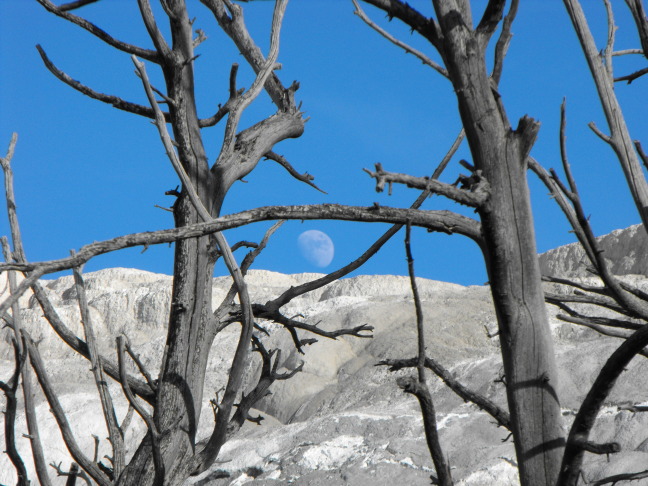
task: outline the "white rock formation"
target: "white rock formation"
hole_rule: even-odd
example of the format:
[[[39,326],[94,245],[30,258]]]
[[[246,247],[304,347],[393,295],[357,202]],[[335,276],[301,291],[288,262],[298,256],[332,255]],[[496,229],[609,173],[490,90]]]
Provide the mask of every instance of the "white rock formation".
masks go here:
[[[606,259],[609,263],[612,273],[616,275],[627,275],[632,274],[648,276],[648,236],[642,225],[638,224],[624,229],[620,229],[598,238],[599,243]],[[573,243],[550,250],[540,255],[541,267],[544,275],[568,277],[584,277],[592,275],[585,269],[591,265],[579,243]]]
[[[305,320],[325,328],[352,327],[365,323],[375,327],[373,339],[343,337],[336,340],[320,339],[301,355],[294,350],[289,334],[278,325],[264,324],[271,333],[266,345],[282,349],[283,369],[292,369],[305,360],[304,370],[289,381],[278,382],[256,408],[266,418],[260,427],[250,422],[224,448],[220,458],[226,461],[187,482],[194,485],[240,485],[254,480],[254,484],[355,485],[429,484],[433,466],[426,446],[417,401],[397,388],[394,380],[408,371],[393,373],[375,365],[380,359],[414,356],[416,349],[414,312],[408,278],[392,276],[363,276],[338,281],[320,290],[294,300],[285,313],[303,315]],[[487,286],[468,287],[420,279],[419,287],[424,303],[428,352],[473,388],[504,406],[503,386],[495,380],[502,374],[497,342],[486,335],[497,327]],[[109,269],[85,275],[91,312],[102,352],[114,355],[114,337],[125,332],[151,371],[156,369],[163,349],[170,291],[170,277],[129,269]],[[493,425],[491,419],[473,405],[464,403],[434,378],[429,378],[438,414],[441,440],[452,466],[454,478],[461,485],[517,485],[514,449],[506,431]],[[92,451],[94,433],[101,438],[100,454],[110,454],[88,363],[74,355],[56,336],[45,322],[34,299],[24,297],[22,317],[50,365],[49,371],[84,449]],[[560,394],[566,420],[570,420],[605,358],[614,349],[615,341],[585,333],[573,332],[553,320],[561,374]],[[610,463],[595,457],[589,471],[599,477],[621,468],[640,470],[648,458],[648,447],[644,434],[647,418],[610,408],[603,413],[595,432],[600,440],[618,439],[625,451],[610,458]],[[208,400],[225,382],[227,369],[239,332],[233,327],[218,335],[208,369],[204,395]],[[248,280],[253,300],[263,302],[298,284],[317,278],[316,274],[284,275],[266,271],[251,271]],[[648,401],[648,371],[644,360],[633,362],[616,387],[610,402],[625,400]],[[47,283],[47,291],[67,325],[79,333],[79,318],[71,276]],[[71,463],[43,397],[37,394],[38,412],[48,462]],[[0,379],[8,379],[13,368],[12,353],[5,328],[0,347]],[[13,484],[14,472],[5,454],[0,457],[0,484]],[[206,403],[200,420],[199,437],[204,439],[211,429],[212,412]],[[126,439],[132,453],[145,427],[136,419]],[[18,445],[25,458],[30,458],[28,439],[23,438],[24,419],[18,420]],[[215,278],[214,287],[215,302],[227,292],[229,278]],[[118,417],[123,417],[127,406],[115,385]],[[249,382],[254,379],[259,362],[255,356],[248,371]]]

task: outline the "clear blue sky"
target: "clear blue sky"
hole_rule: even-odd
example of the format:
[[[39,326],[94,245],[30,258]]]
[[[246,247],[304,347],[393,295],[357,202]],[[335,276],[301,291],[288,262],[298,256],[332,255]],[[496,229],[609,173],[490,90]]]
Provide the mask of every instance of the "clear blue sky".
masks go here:
[[[0,64],[3,74],[0,90],[0,151],[4,154],[12,132],[20,133],[14,163],[18,208],[29,260],[44,260],[67,256],[70,249],[127,233],[172,227],[172,215],[154,206],[169,206],[174,201],[163,193],[179,184],[166,158],[155,128],[146,120],[85,97],[55,79],[44,67],[34,46],[40,42],[53,61],[69,75],[99,91],[144,104],[145,98],[128,55],[110,48],[86,32],[50,14],[32,0],[0,0]],[[226,199],[225,213],[262,205],[322,203],[407,206],[418,193],[399,186],[392,197],[377,193],[363,169],[381,161],[386,169],[421,176],[430,175],[460,129],[455,100],[449,82],[366,27],[354,14],[351,0],[291,0],[282,32],[280,77],[286,85],[296,78],[302,84],[297,96],[309,118],[304,136],[275,147],[301,172],[308,171],[329,195],[323,195],[291,178],[274,162],[265,162],[243,183],[237,183]],[[559,104],[567,96],[569,156],[594,228],[598,235],[639,222],[614,155],[585,125],[593,119],[603,131],[607,130],[585,62],[561,1],[522,1],[501,85],[503,99],[512,122],[526,113],[543,123],[533,155],[547,167],[559,167],[558,132]],[[297,249],[297,236],[308,228],[328,232],[337,247],[329,272],[362,253],[387,226],[328,222],[289,222],[281,229],[255,267],[288,273],[322,271],[301,257]],[[190,14],[210,38],[200,46],[196,68],[201,116],[209,116],[226,100],[230,64],[241,62],[240,85],[250,87],[251,72],[205,8],[196,1],[189,1]],[[482,284],[486,279],[483,262],[475,246],[465,238],[416,231],[413,247],[419,276],[465,284]],[[147,47],[151,46],[133,0],[105,0],[78,11],[119,39]],[[530,173],[539,251],[574,241],[562,216]],[[633,136],[648,146],[647,77],[616,88]],[[170,274],[172,249],[160,246],[141,254],[139,248],[95,259],[85,270],[114,266],[134,267]],[[357,273],[406,274],[403,238],[400,234]],[[255,2],[244,4],[248,26],[262,46],[266,47],[273,2]],[[640,46],[632,22],[624,4],[615,1],[618,49]],[[396,22],[386,23],[383,14],[367,5],[364,10],[402,39],[438,59],[431,47]],[[586,1],[587,12],[601,48],[605,37],[605,12],[602,2]],[[245,115],[242,127],[273,113],[265,95]],[[231,244],[241,238],[258,240],[269,223],[227,234]],[[222,134],[220,127],[204,131],[212,162],[216,157]],[[645,66],[637,55],[634,60],[614,58],[618,76]],[[410,0],[409,4],[431,15],[431,1]],[[441,180],[453,182],[460,170],[455,161]],[[427,208],[452,207],[436,196],[425,204]],[[476,18],[487,2],[473,1]],[[9,234],[4,216],[0,222],[0,234]],[[150,74],[161,85],[155,66],[147,66]],[[464,144],[458,156],[471,160]]]

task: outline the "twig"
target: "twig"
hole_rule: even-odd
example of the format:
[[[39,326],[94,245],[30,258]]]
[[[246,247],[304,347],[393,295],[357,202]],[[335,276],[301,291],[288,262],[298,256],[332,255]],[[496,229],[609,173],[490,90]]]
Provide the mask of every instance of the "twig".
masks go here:
[[[230,110],[226,126],[222,147],[215,165],[217,166],[221,163],[228,160],[234,151],[234,146],[239,122],[243,112],[262,91],[266,82],[273,71],[277,68],[276,63],[279,52],[279,43],[281,26],[287,4],[287,0],[278,0],[275,4],[275,8],[273,15],[269,53],[264,65],[259,71],[251,87],[240,96],[237,97],[233,107]]]
[[[648,478],[648,470],[643,471],[635,473],[623,473],[607,477],[596,481],[590,484],[593,486],[602,486],[606,484],[612,483],[613,485],[621,481],[631,481]]]
[[[0,381],[0,390],[2,390],[5,396],[4,425],[5,452],[14,466],[18,480],[17,486],[29,486],[29,481],[27,471],[21,456],[16,447],[15,426],[15,422],[18,402],[16,392],[20,382],[19,376],[24,365],[26,354],[21,354],[18,348],[17,340],[13,339],[12,343],[14,351],[14,360],[15,362],[14,371],[8,382]]]
[[[118,357],[118,364],[120,373],[122,389],[129,403],[141,417],[147,426],[151,440],[155,470],[155,477],[154,484],[161,484],[165,476],[165,466],[159,444],[160,434],[151,415],[144,409],[133,394],[128,384],[126,370],[125,357],[124,348],[125,348],[123,335],[116,338]]]
[[[648,67],[639,70],[631,74],[615,78],[614,79],[615,82],[618,82],[627,81],[628,84],[630,84],[635,80],[643,76],[648,73]]]
[[[439,441],[438,432],[436,426],[436,416],[432,398],[427,386],[412,377],[401,377],[397,379],[398,386],[405,392],[415,395],[419,402],[421,409],[428,447],[432,457],[438,477],[438,484],[442,486],[451,486],[453,483],[449,464],[444,455]]]
[[[11,162],[14,154],[17,141],[17,134],[13,133],[6,156],[0,160],[5,180],[5,193],[9,222],[14,250],[11,254],[7,240],[3,237],[2,242],[5,259],[8,263],[10,259],[20,262],[25,260],[21,234],[16,208],[16,202],[13,183],[13,172],[11,168]],[[26,421],[31,442],[32,454],[37,476],[41,486],[47,486],[51,485],[42,445],[35,408],[31,368],[27,366],[22,369],[22,386]],[[17,300],[12,306],[14,337],[21,355],[27,356],[21,334],[21,319],[19,306]],[[7,280],[9,287],[10,294],[18,293],[18,289],[15,274],[10,272]]]
[[[478,36],[481,47],[485,50],[491,37],[497,28],[502,18],[506,2],[505,0],[489,0],[482,17],[475,31]]]
[[[136,55],[152,62],[159,63],[160,61],[158,53],[156,51],[145,49],[117,40],[101,29],[92,23],[83,18],[70,13],[60,7],[57,7],[54,3],[49,0],[37,0],[46,10],[79,26],[97,37],[109,45],[129,54]]]
[[[493,417],[499,425],[507,429],[510,429],[510,415],[486,397],[466,387],[453,377],[450,372],[433,358],[427,357],[425,361],[425,366],[432,371],[456,394],[464,400],[473,403]],[[376,366],[388,366],[391,371],[396,371],[404,368],[417,366],[418,358],[412,358],[408,359],[385,359],[376,364]]]
[[[69,471],[64,471],[61,466],[62,463],[56,464],[52,462],[50,465],[56,472],[58,477],[69,477],[66,481],[66,486],[76,486],[76,478],[80,477],[85,481],[88,486],[93,486],[86,472],[79,469],[78,463],[72,463]]]
[[[636,25],[642,47],[639,51],[648,59],[648,20],[643,4],[643,0],[626,0],[626,4],[630,10]]]
[[[433,19],[422,14],[405,2],[401,0],[363,0],[366,2],[384,11],[387,15],[389,20],[396,17],[412,29],[420,34],[439,50],[441,47],[441,39],[442,35],[438,23]]]
[[[401,48],[407,53],[411,54],[418,58],[423,64],[427,65],[446,78],[449,78],[447,70],[420,51],[401,41],[379,26],[369,18],[360,6],[357,0],[352,0],[355,7],[354,14],[359,17],[371,28],[387,39],[389,41]]]
[[[96,2],[100,0],[75,0],[77,1],[72,1],[61,5],[57,8],[61,11],[68,11],[82,7]]]
[[[75,267],[73,271],[77,296],[81,317],[81,321],[88,346],[89,355],[94,379],[99,395],[103,413],[113,453],[113,471],[114,477],[119,478],[125,466],[125,445],[119,427],[111,395],[108,388],[99,356],[97,344],[91,319],[85,289],[85,284],[81,272],[81,267]],[[70,253],[74,256],[74,251]]]
[[[494,81],[497,86],[501,79],[503,68],[504,59],[506,55],[512,37],[511,30],[512,24],[516,16],[519,4],[519,0],[512,0],[509,10],[503,21],[501,32],[495,47],[495,54],[494,65],[491,77]]]
[[[460,189],[451,184],[443,183],[427,177],[417,177],[404,174],[389,172],[383,170],[382,164],[375,163],[375,173],[367,169],[362,169],[371,177],[376,180],[376,192],[382,192],[386,183],[389,184],[395,183],[404,184],[408,187],[427,190],[431,193],[441,195],[461,204],[471,207],[479,208],[485,203],[490,194],[490,184],[476,171],[470,179],[468,190]]]
[[[316,184],[312,182],[315,177],[307,172],[303,174],[299,174],[292,166],[287,160],[284,156],[278,154],[273,151],[271,151],[267,153],[266,152],[265,156],[267,160],[272,160],[276,162],[287,170],[289,174],[298,180],[305,183],[314,188],[323,194],[327,194],[326,192],[319,188]]]
[[[611,4],[609,0],[603,0],[606,9],[607,19],[607,39],[606,46],[602,53],[605,61],[605,66],[607,70],[609,78],[613,80],[614,78],[612,62],[612,54],[614,50],[615,35],[616,27],[614,23],[614,18]]]
[[[48,57],[43,49],[40,45],[35,45],[47,69],[57,78],[72,88],[89,97],[111,105],[116,108],[121,110],[149,118],[154,118],[154,113],[152,109],[148,107],[134,103],[126,101],[116,96],[98,92],[87,86],[75,80],[67,74],[55,66]],[[170,115],[164,112],[164,117],[167,122],[170,121]]]
[[[617,379],[629,363],[648,343],[648,325],[645,325],[629,337],[617,348],[604,365],[583,401],[571,427],[565,450],[558,484],[566,484],[570,481],[574,481],[577,474],[581,467],[584,451],[581,444],[588,441],[589,434],[593,426],[600,408],[611,391]]]
[[[67,420],[65,413],[49,380],[46,370],[39,353],[31,338],[24,329],[22,333],[25,340],[26,346],[32,366],[36,374],[37,378],[50,406],[51,411],[55,418],[64,441],[72,457],[92,478],[96,482],[101,486],[111,486],[112,482],[99,467],[84,455],[81,449],[78,445]]]

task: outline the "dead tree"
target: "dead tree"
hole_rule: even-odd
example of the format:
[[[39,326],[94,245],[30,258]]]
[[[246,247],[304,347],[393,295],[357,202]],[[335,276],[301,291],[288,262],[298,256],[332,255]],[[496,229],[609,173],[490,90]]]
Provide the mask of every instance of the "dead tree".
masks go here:
[[[473,208],[480,216],[484,244],[483,251],[497,317],[506,378],[511,431],[514,439],[522,484],[555,484],[565,442],[557,393],[557,372],[536,252],[533,222],[526,176],[526,162],[540,125],[530,117],[522,117],[514,129],[509,123],[504,104],[497,90],[504,55],[510,39],[510,27],[519,3],[514,0],[504,21],[505,1],[489,1],[478,22],[473,26],[471,6],[467,0],[432,0],[436,18],[428,18],[401,0],[364,0],[407,25],[437,50],[443,66],[433,62],[426,62],[448,78],[457,97],[458,109],[472,156],[471,174],[464,180],[461,188],[433,185],[431,191]],[[378,169],[372,175],[380,183],[404,183],[416,187],[427,187],[428,180],[404,177]],[[486,50],[496,30],[503,22],[503,32],[496,46],[496,63],[490,76],[486,61]]]
[[[564,105],[562,118],[560,144],[567,184],[563,184],[555,172],[547,173],[529,154],[538,126],[530,118],[523,118],[515,131],[509,126],[497,86],[518,3],[513,0],[504,18],[505,1],[489,1],[477,26],[473,28],[471,7],[468,1],[432,1],[437,19],[426,17],[404,2],[391,0],[363,0],[386,12],[390,20],[396,17],[430,42],[438,52],[442,62],[437,63],[389,34],[370,20],[356,2],[356,13],[375,30],[449,79],[456,93],[461,117],[473,158],[472,175],[459,179],[464,191],[431,180],[387,172],[380,165],[371,174],[377,181],[377,191],[386,184],[401,183],[411,187],[424,188],[462,204],[475,207],[480,216],[484,241],[484,254],[497,315],[505,372],[509,411],[503,410],[458,382],[435,359],[419,354],[418,358],[385,360],[382,364],[395,369],[418,366],[420,375],[421,361],[462,398],[471,401],[494,417],[498,424],[511,430],[517,453],[521,484],[576,484],[582,473],[583,453],[608,454],[621,450],[617,443],[594,444],[589,441],[589,434],[599,410],[625,365],[637,354],[645,354],[648,334],[645,293],[624,283],[611,274],[585,215],[566,155]],[[552,282],[573,287],[576,293],[568,296],[547,293],[545,298],[565,311],[560,317],[566,321],[587,326],[604,334],[624,339],[624,343],[610,356],[584,401],[566,440],[562,435],[550,334],[541,299],[543,292],[535,259],[534,236],[525,175],[527,164],[541,177],[567,216],[588,256],[594,273],[601,277],[603,285],[594,287],[564,279],[547,279]],[[626,1],[636,23],[642,49],[614,52],[614,25],[611,2],[605,1],[609,22],[607,46],[601,52],[597,49],[578,0],[564,0],[592,73],[609,127],[610,135],[606,135],[593,124],[589,127],[612,148],[624,173],[641,218],[645,221],[647,185],[639,159],[647,161],[639,141],[632,142],[613,88],[614,81],[633,81],[648,72],[644,69],[615,79],[612,68],[612,56],[628,54],[645,55],[647,21],[641,1]],[[582,314],[573,307],[573,303],[602,307],[620,313],[618,320]],[[495,50],[495,63],[489,78],[484,58],[485,46],[501,22],[501,31]],[[597,484],[645,477],[646,471],[600,480]],[[430,446],[433,457],[440,453]]]
[[[299,83],[285,87],[276,74],[281,24],[288,1],[277,0],[273,14],[269,52],[265,56],[246,30],[242,7],[228,0],[206,0],[202,1],[257,76],[248,90],[237,87],[238,64],[231,67],[228,98],[210,118],[200,119],[197,113],[194,85],[196,62],[195,47],[206,39],[200,31],[195,37],[192,22],[184,0],[161,2],[172,37],[165,38],[148,0],[138,0],[141,18],[155,49],[146,49],[120,41],[74,12],[92,2],[84,1],[57,5],[49,0],[37,0],[49,12],[83,28],[111,46],[131,56],[148,101],[146,106],[94,91],[59,69],[38,45],[43,62],[56,77],[82,94],[154,121],[168,157],[183,186],[173,207],[176,228],[166,235],[168,242],[175,242],[175,252],[171,309],[165,355],[156,380],[144,369],[123,339],[118,341],[119,363],[97,353],[85,298],[81,266],[92,256],[81,250],[71,255],[64,266],[75,271],[85,338],[76,337],[62,321],[38,284],[38,278],[56,266],[29,264],[22,246],[9,165],[15,145],[15,137],[3,162],[13,249],[7,256],[5,270],[20,269],[27,278],[12,290],[12,296],[0,305],[2,317],[12,305],[17,346],[16,359],[24,361],[26,354],[55,416],[72,457],[81,470],[98,484],[180,484],[190,475],[202,472],[215,461],[224,442],[249,417],[246,412],[273,382],[294,375],[276,373],[278,355],[272,365],[274,351],[268,351],[253,333],[255,316],[279,322],[290,332],[299,350],[308,341],[299,339],[297,328],[330,338],[345,334],[366,337],[371,328],[365,325],[330,332],[283,315],[280,308],[300,292],[280,296],[281,302],[252,307],[243,276],[271,234],[239,264],[221,231],[227,228],[218,219],[225,196],[232,185],[252,171],[264,156],[280,162],[292,176],[313,186],[312,177],[301,176],[285,159],[272,151],[275,143],[302,135],[305,121],[294,99]],[[30,336],[18,326],[17,298],[30,287],[53,328],[67,344],[91,361],[113,449],[112,464],[106,465],[86,455],[78,446],[46,373],[46,368]],[[204,447],[196,447],[196,431],[201,409],[206,365],[214,338],[225,326],[241,324],[241,336],[232,361],[224,394],[215,406],[214,431]],[[146,424],[148,432],[129,463],[124,461],[123,431],[114,412],[104,376],[120,381],[130,404]],[[211,300],[213,268],[217,259],[222,257],[233,279],[232,289],[214,313]],[[277,109],[273,115],[246,128],[239,127],[241,114],[264,89]],[[264,364],[257,393],[242,394],[243,376],[252,343],[262,356]],[[222,148],[216,157],[209,157],[204,148],[202,130],[226,119]],[[151,85],[145,62],[162,70],[165,88]],[[95,248],[99,253],[131,245],[135,240],[128,236]],[[127,353],[140,369],[143,379],[127,374],[125,364]],[[16,375],[3,387],[12,398],[15,394]],[[155,235],[141,235],[143,245],[154,244]],[[311,284],[304,292],[329,282]],[[139,401],[149,402],[152,414]],[[250,222],[243,217],[234,226]]]

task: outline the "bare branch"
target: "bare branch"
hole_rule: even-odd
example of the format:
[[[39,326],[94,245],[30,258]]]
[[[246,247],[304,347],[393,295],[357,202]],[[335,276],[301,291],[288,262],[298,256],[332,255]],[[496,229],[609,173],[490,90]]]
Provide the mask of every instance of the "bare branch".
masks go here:
[[[136,365],[138,369],[145,379],[150,388],[155,392],[157,391],[157,385],[155,381],[151,376],[137,354],[133,350],[130,344],[128,337],[124,335],[123,337],[125,341],[125,347],[126,351]],[[122,381],[121,378],[120,376],[120,381]],[[127,382],[128,385],[128,379]]]
[[[87,486],[92,486],[91,481],[85,471],[80,470],[78,464],[72,462],[71,466],[69,471],[65,471],[61,468],[62,463],[56,464],[52,462],[50,465],[56,472],[58,477],[65,477],[69,478],[66,481],[65,486],[76,486],[76,478],[82,478],[86,482]]]
[[[255,317],[262,319],[271,320],[284,326],[292,335],[295,345],[299,352],[302,352],[302,346],[305,340],[300,340],[295,332],[296,329],[304,330],[319,336],[334,339],[338,337],[347,335],[362,338],[369,338],[373,337],[371,333],[374,327],[364,324],[351,328],[343,328],[330,331],[326,331],[320,328],[316,325],[308,324],[285,316],[277,310],[261,304],[253,304],[252,308]],[[232,318],[238,320],[236,316]]]
[[[254,346],[254,350],[260,353],[262,357],[262,367],[261,374],[256,385],[248,395],[242,394],[241,401],[238,405],[235,413],[230,421],[227,434],[229,438],[248,420],[255,422],[259,424],[263,417],[251,418],[249,415],[249,411],[258,401],[269,393],[269,388],[276,380],[286,380],[291,378],[303,369],[304,363],[302,362],[297,368],[285,373],[276,373],[281,360],[281,350],[274,350],[269,353],[257,336],[252,336],[252,341]],[[275,354],[274,365],[272,359]]]
[[[211,10],[220,26],[233,41],[257,75],[267,66],[267,62],[259,47],[255,44],[244,23],[243,12],[239,5],[232,4],[228,5],[230,17],[222,2],[217,0],[200,0]],[[296,111],[294,100],[294,92],[299,85],[293,85],[292,89],[285,89],[276,75],[270,72],[265,82],[265,88],[276,106],[283,112]]]
[[[606,484],[612,483],[613,485],[621,481],[631,481],[648,478],[648,470],[644,471],[635,473],[623,473],[607,477],[596,481],[591,483],[590,482],[591,486],[602,486]]]
[[[431,395],[427,386],[419,381],[412,377],[401,377],[396,380],[398,385],[404,392],[412,394],[417,398],[421,407],[423,422],[429,450],[430,450],[438,477],[438,484],[444,486],[451,486],[453,483],[449,464],[444,455],[439,441],[438,432],[436,426],[436,415]]]
[[[485,49],[490,39],[502,18],[504,10],[506,4],[506,0],[489,0],[483,15],[476,29],[475,30],[479,38],[482,49]]]
[[[479,207],[483,205],[489,197],[490,191],[490,187],[487,181],[477,173],[474,173],[474,179],[466,184],[467,190],[457,188],[453,185],[440,182],[436,180],[425,177],[422,178],[403,174],[384,171],[380,163],[375,163],[375,172],[364,169],[367,174],[376,180],[376,191],[381,193],[384,189],[385,183],[390,184],[395,183],[404,184],[408,187],[427,190],[431,193],[442,195],[458,203],[471,207]]]
[[[565,450],[558,484],[566,484],[570,481],[574,481],[580,471],[584,452],[582,444],[588,441],[589,434],[593,426],[600,408],[611,391],[617,379],[635,355],[641,352],[648,343],[648,325],[644,325],[623,342],[613,353],[602,368],[582,404],[574,420],[569,436]]]
[[[121,110],[149,118],[154,118],[154,113],[152,109],[141,105],[126,101],[116,96],[100,93],[88,87],[73,79],[67,74],[56,67],[48,57],[40,45],[37,45],[36,47],[45,65],[50,72],[61,81],[83,94],[89,97],[111,105],[116,108]],[[170,114],[164,113],[165,120],[170,122]]]
[[[21,456],[16,447],[15,426],[15,422],[18,402],[16,392],[20,382],[19,377],[24,365],[26,354],[21,354],[18,348],[17,340],[13,339],[12,343],[14,351],[14,371],[8,382],[0,381],[0,390],[2,390],[5,396],[4,425],[5,452],[14,466],[18,480],[17,486],[28,486],[30,482],[28,476],[26,468]]]
[[[466,387],[453,377],[451,373],[434,359],[426,356],[425,366],[432,371],[455,393],[464,400],[473,403],[479,408],[483,410],[493,417],[499,425],[507,429],[510,429],[510,417],[508,413],[486,397]],[[396,371],[404,368],[417,366],[417,358],[411,358],[407,359],[386,359],[379,362],[376,366],[388,366],[391,371]]]
[[[623,50],[615,51],[611,54],[614,56],[619,56],[637,54],[642,54],[643,56],[643,50],[641,49],[625,49]]]
[[[85,284],[82,276],[80,267],[75,267],[73,271],[82,324],[84,331],[88,348],[94,379],[99,395],[103,413],[113,453],[113,474],[115,478],[119,478],[125,466],[125,445],[119,427],[111,395],[106,382],[98,351],[96,340],[92,323],[85,291]],[[70,253],[74,256],[74,251]]]
[[[100,0],[75,0],[77,1],[72,1],[61,5],[57,8],[61,11],[68,11],[83,7],[84,6],[85,6],[96,2]]]
[[[495,47],[495,57],[493,70],[491,76],[497,86],[500,82],[503,69],[503,63],[512,37],[511,30],[512,24],[516,16],[519,4],[519,0],[512,0],[509,10],[503,21],[501,32]]]
[[[472,219],[446,210],[417,210],[379,206],[365,207],[330,204],[287,206],[270,206],[257,208],[216,218],[208,222],[197,223],[177,228],[148,232],[130,234],[99,242],[94,242],[79,249],[75,256],[45,262],[11,263],[0,264],[0,271],[17,270],[23,272],[38,272],[38,277],[84,264],[92,258],[96,256],[131,247],[169,243],[184,239],[194,238],[262,221],[275,220],[332,220],[400,224],[406,224],[409,219],[412,226],[423,227],[432,232],[455,233],[469,237],[481,246],[483,244],[479,222]],[[17,291],[20,295],[33,284],[32,276],[20,284]],[[11,298],[0,305],[0,316],[11,304]]]
[[[648,154],[645,153],[639,140],[635,140],[634,143],[635,147],[643,162],[644,166],[648,169]]]
[[[157,26],[150,4],[149,0],[138,0],[138,4],[142,19],[159,56],[160,56],[169,64],[176,60],[171,49]],[[132,55],[137,56],[134,53]]]
[[[406,228],[405,242],[406,257],[408,265],[408,271],[415,309],[416,317],[418,352],[417,366],[418,380],[420,384],[425,384],[425,366],[426,352],[424,334],[424,318],[421,301],[417,286],[414,265],[414,260],[411,248],[411,225],[407,223]]]
[[[624,173],[628,185],[645,227],[648,228],[648,186],[636,153],[632,148],[632,141],[619,104],[614,91],[613,80],[609,77],[606,68],[602,66],[600,57],[580,3],[576,0],[563,0],[568,12],[584,53],[597,89],[611,134],[611,143]]]
[[[133,407],[143,420],[147,426],[151,440],[153,452],[153,458],[155,465],[155,477],[154,484],[162,484],[165,473],[165,467],[159,443],[160,435],[152,417],[137,400],[133,394],[128,384],[125,361],[124,344],[124,336],[118,336],[116,341],[117,345],[119,373],[120,374],[122,389],[131,407]]]
[[[112,483],[100,468],[83,454],[75,439],[68,422],[65,413],[51,384],[50,384],[44,364],[36,347],[31,338],[24,329],[21,333],[25,339],[26,348],[29,354],[30,360],[38,380],[50,406],[51,411],[55,418],[64,441],[73,459],[101,486],[110,486]]]
[[[269,77],[277,67],[276,63],[278,58],[279,50],[279,44],[281,27],[287,4],[287,0],[278,0],[275,4],[272,21],[270,47],[267,60],[259,70],[255,79],[250,88],[236,99],[235,105],[231,108],[228,118],[222,147],[216,163],[217,166],[229,160],[234,151],[234,146],[239,124],[243,111],[256,99],[263,89]]]
[[[145,59],[152,62],[159,63],[160,59],[158,53],[154,51],[138,47],[118,40],[112,37],[106,32],[90,22],[83,18],[75,15],[68,12],[64,5],[57,7],[54,3],[49,0],[37,0],[46,10],[79,26],[94,35],[107,44],[119,50]],[[71,1],[68,5],[76,3]]]
[[[636,25],[642,48],[640,52],[648,59],[648,18],[644,9],[643,2],[642,0],[625,0],[627,5],[631,12]]]
[[[642,76],[646,74],[648,74],[648,68],[643,68],[633,73],[628,75],[615,78],[614,79],[615,82],[627,81],[629,85],[630,84],[635,80]]]
[[[586,294],[588,295],[562,295],[549,292],[545,292],[545,298],[546,302],[553,304],[570,302],[573,303],[578,303],[594,305],[606,308],[619,313],[632,316],[632,313],[624,307],[619,305],[615,300],[609,297],[605,296]]]
[[[598,128],[594,122],[590,122],[588,125],[589,127],[600,139],[609,144],[613,144],[613,140],[611,136],[605,134]]]
[[[379,26],[369,18],[359,5],[357,0],[352,0],[355,8],[354,14],[361,18],[368,26],[397,46],[403,49],[406,53],[410,53],[419,59],[424,64],[429,66],[443,76],[448,78],[448,74],[447,70],[420,51],[401,41]]]
[[[387,15],[389,19],[397,18],[406,24],[414,31],[416,31],[429,41],[437,50],[441,51],[441,47],[440,43],[441,35],[440,29],[437,23],[433,19],[429,19],[413,8],[407,3],[400,0],[363,0],[364,2],[372,5],[384,11]]]
[[[230,112],[238,97],[244,92],[244,88],[238,89],[236,87],[236,78],[239,66],[236,62],[231,66],[230,77],[230,82],[229,97],[226,103],[222,106],[219,105],[218,111],[210,118],[199,120],[199,126],[202,128],[216,125],[224,116]]]
[[[612,54],[614,50],[614,46],[616,26],[615,27],[613,12],[611,4],[609,0],[604,0],[604,4],[606,8],[607,20],[607,39],[606,46],[602,54],[605,61],[605,66],[610,79],[614,78],[612,62]]]
[[[266,159],[275,161],[287,170],[291,176],[298,180],[307,184],[324,194],[328,194],[321,189],[315,184],[311,181],[315,180],[313,176],[307,172],[303,174],[299,174],[292,166],[285,157],[274,152],[272,151],[265,154]]]

